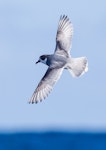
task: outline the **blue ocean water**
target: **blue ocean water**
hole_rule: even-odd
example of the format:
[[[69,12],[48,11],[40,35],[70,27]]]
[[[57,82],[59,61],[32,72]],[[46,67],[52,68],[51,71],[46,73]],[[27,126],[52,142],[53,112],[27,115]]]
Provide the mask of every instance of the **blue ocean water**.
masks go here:
[[[106,150],[106,133],[78,133],[60,132],[42,132],[38,133],[34,132],[31,133],[27,132],[28,133],[22,132],[24,133],[21,132],[17,133],[1,133],[0,136],[0,150]]]

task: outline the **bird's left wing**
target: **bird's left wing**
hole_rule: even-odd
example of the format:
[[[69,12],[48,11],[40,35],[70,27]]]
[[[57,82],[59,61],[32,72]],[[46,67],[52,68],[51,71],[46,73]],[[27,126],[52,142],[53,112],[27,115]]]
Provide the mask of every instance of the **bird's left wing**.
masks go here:
[[[38,85],[33,94],[29,102],[30,103],[36,103],[40,101],[41,101],[46,98],[53,88],[54,84],[57,82],[61,75],[63,70],[63,68],[59,68],[59,69],[49,67],[45,74]]]
[[[56,46],[55,53],[62,55],[70,55],[70,50],[72,43],[73,28],[73,26],[71,22],[67,16],[63,15],[64,16],[61,16],[59,21],[57,33],[56,38]]]

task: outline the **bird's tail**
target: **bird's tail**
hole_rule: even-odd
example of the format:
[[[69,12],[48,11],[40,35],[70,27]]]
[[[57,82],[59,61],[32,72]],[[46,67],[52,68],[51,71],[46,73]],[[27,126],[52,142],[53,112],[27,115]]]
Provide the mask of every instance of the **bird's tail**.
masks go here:
[[[69,72],[70,72],[73,77],[78,77],[82,75],[86,72],[88,71],[88,62],[86,58],[87,57],[81,57],[77,58],[71,58],[71,61],[68,67]]]

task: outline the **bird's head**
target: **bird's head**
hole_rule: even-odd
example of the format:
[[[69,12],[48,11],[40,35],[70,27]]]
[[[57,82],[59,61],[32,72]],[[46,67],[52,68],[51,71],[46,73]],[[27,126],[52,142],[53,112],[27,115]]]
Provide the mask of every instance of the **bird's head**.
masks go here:
[[[42,55],[41,57],[40,55],[38,62],[37,60],[36,64],[40,62],[41,62],[47,65],[47,61],[48,55]]]

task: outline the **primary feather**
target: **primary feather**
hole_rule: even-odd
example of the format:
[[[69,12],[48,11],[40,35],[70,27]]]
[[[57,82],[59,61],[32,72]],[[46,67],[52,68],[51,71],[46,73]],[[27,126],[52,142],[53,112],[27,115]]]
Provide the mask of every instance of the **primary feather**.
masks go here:
[[[56,46],[55,53],[62,55],[64,54],[65,55],[70,55],[70,50],[72,43],[73,28],[73,26],[68,17],[64,15],[65,16],[61,16],[59,22],[57,33],[56,38]]]

